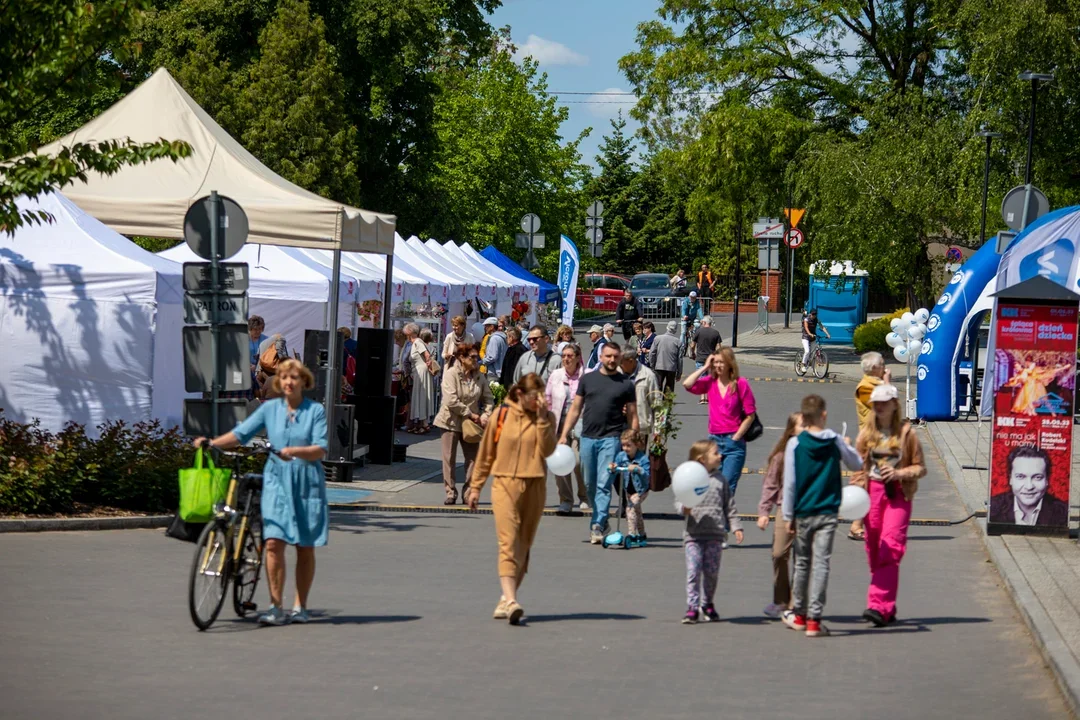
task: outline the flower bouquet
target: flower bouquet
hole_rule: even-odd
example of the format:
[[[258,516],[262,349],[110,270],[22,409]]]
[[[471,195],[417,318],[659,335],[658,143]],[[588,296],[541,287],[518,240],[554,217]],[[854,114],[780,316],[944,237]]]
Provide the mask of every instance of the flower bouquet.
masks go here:
[[[494,399],[494,403],[496,406],[501,405],[507,394],[507,389],[500,383],[496,381],[491,381],[490,386]]]
[[[381,318],[382,302],[378,300],[369,300],[357,304],[357,308],[358,316],[361,321],[369,321],[378,323]]]
[[[652,391],[649,396],[649,401],[654,413],[653,427],[649,437],[648,448],[650,459],[650,489],[655,492],[664,490],[671,485],[671,475],[666,459],[666,455],[668,442],[676,437],[681,424],[672,414],[676,394],[669,392]]]

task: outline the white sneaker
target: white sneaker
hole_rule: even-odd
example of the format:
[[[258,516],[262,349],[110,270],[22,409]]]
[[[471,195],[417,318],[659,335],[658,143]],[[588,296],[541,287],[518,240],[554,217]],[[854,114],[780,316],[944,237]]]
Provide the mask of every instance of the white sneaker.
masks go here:
[[[567,514],[572,512],[572,504],[569,502],[561,502],[558,507],[558,512],[562,514]]]
[[[603,529],[597,525],[591,527],[590,536],[590,543],[597,546],[603,542],[604,534]]]
[[[591,512],[591,507],[588,502],[582,501],[578,507],[580,511],[585,512]]]
[[[787,609],[786,606],[775,603],[770,603],[763,608],[763,613],[768,617],[772,619],[780,619],[783,612]]]

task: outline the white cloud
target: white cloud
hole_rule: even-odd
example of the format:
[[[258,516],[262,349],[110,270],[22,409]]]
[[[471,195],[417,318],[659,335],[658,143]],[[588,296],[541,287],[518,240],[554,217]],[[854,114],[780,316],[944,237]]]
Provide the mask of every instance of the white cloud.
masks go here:
[[[591,104],[585,105],[591,115],[601,118],[614,118],[621,108],[624,116],[628,115],[630,110],[637,102],[636,96],[622,94],[628,91],[617,87],[611,87],[588,96],[580,97]]]
[[[541,65],[553,66],[559,65],[584,66],[588,64],[588,57],[575,52],[566,46],[558,42],[542,38],[534,34],[530,34],[524,44],[519,46],[516,53],[519,57],[530,56]]]

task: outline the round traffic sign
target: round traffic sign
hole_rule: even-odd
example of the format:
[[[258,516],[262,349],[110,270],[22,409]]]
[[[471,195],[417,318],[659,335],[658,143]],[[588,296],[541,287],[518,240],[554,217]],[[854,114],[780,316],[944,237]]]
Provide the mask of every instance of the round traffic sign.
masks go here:
[[[521,228],[524,233],[536,233],[541,227],[540,219],[536,214],[528,213],[521,218]]]
[[[604,205],[602,201],[598,200],[590,204],[590,205],[587,209],[587,215],[591,217],[602,217],[604,212]]]
[[[1020,230],[1050,210],[1049,202],[1045,194],[1037,188],[1032,185],[1030,202],[1028,204],[1028,215],[1026,224],[1022,218],[1027,191],[1026,186],[1020,185],[1010,190],[1003,199],[1001,211],[1003,220],[1010,229]]]
[[[791,228],[785,236],[785,242],[789,248],[794,249],[798,248],[804,242],[804,236],[801,230],[797,228]]]
[[[218,253],[218,259],[227,259],[240,251],[247,239],[249,227],[246,213],[234,200],[219,194]],[[184,220],[184,239],[189,248],[199,256],[207,260],[212,260],[211,237],[211,199],[209,195],[194,202],[187,210]]]

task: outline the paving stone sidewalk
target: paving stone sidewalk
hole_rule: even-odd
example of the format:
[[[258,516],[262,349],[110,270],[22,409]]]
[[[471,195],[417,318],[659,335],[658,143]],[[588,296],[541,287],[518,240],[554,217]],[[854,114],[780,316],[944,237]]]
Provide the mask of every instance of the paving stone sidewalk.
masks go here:
[[[983,541],[1006,586],[1074,713],[1080,709],[1080,565],[1080,551],[1076,539],[1046,538],[1010,535],[987,536],[985,517],[976,521]],[[989,463],[990,422],[954,421],[928,423],[931,439],[944,461],[949,474],[969,512],[986,511],[988,497],[988,469],[964,469],[973,466],[986,468]],[[1080,455],[1075,450],[1080,434],[1074,427],[1073,477],[1080,469]],[[1074,485],[1070,500],[1070,516],[1076,515],[1080,494]]]

